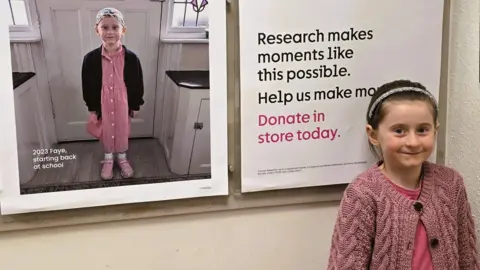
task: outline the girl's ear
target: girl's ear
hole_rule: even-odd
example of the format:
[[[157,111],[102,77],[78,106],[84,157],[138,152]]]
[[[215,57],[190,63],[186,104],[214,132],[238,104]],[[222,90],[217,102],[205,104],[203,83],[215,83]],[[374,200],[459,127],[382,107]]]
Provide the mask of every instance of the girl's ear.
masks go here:
[[[127,30],[127,28],[125,27],[122,28],[122,33],[125,34]]]
[[[367,125],[366,128],[366,132],[370,143],[375,146],[378,146],[379,144],[376,131],[375,131],[371,125]]]
[[[94,28],[97,35],[99,35],[98,27],[96,25],[95,28]]]

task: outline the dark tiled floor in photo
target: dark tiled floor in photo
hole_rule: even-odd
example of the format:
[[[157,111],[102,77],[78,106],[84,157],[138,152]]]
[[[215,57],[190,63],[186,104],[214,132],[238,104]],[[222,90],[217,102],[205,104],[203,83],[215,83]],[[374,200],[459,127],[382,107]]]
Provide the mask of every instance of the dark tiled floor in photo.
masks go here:
[[[64,167],[59,169],[42,169],[37,172],[33,179],[21,186],[21,194],[25,194],[97,188],[117,186],[169,182],[211,178],[211,174],[193,175],[176,175],[169,170],[167,164],[163,151],[156,139],[134,139],[130,141],[130,146],[127,155],[135,171],[134,177],[127,179],[123,179],[120,174],[117,167],[113,180],[103,180],[100,178],[101,162],[104,154],[98,141],[63,143],[56,146],[54,148],[64,149],[69,153],[76,154],[77,158],[76,160],[64,162]]]

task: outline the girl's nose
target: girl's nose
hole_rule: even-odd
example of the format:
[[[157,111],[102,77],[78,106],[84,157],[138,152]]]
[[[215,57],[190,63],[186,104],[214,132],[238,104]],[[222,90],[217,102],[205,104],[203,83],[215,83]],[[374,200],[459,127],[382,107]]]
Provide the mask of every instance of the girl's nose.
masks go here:
[[[419,140],[417,136],[415,135],[417,134],[410,134],[407,138],[406,142],[406,146],[413,147],[415,147],[419,145]]]

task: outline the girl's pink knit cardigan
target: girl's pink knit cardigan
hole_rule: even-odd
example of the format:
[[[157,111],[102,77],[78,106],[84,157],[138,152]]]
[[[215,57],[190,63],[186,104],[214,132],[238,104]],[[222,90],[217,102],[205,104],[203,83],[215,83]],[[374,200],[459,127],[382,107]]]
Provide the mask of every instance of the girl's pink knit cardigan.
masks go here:
[[[476,246],[475,226],[462,176],[454,170],[441,165],[425,162],[423,186],[419,199],[415,202],[399,194],[385,177],[376,164],[356,178],[345,190],[334,229],[328,266],[328,270],[349,270],[372,269],[398,270],[411,269],[414,237],[419,219],[423,221],[428,234],[434,270],[480,270],[479,261]]]

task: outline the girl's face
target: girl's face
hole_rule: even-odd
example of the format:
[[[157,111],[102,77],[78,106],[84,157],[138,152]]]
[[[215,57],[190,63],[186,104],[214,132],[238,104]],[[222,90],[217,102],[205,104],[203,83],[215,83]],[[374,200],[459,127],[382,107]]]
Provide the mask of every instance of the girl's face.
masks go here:
[[[97,33],[101,38],[104,44],[109,45],[113,45],[117,44],[120,40],[126,29],[114,18],[112,17],[104,17],[99,23],[96,28]]]
[[[367,128],[370,142],[381,149],[384,161],[394,167],[406,169],[419,166],[428,159],[433,151],[435,143],[437,126],[434,122],[434,118],[431,104],[425,101],[386,101],[381,110],[385,110],[385,116],[379,124],[377,131]]]

